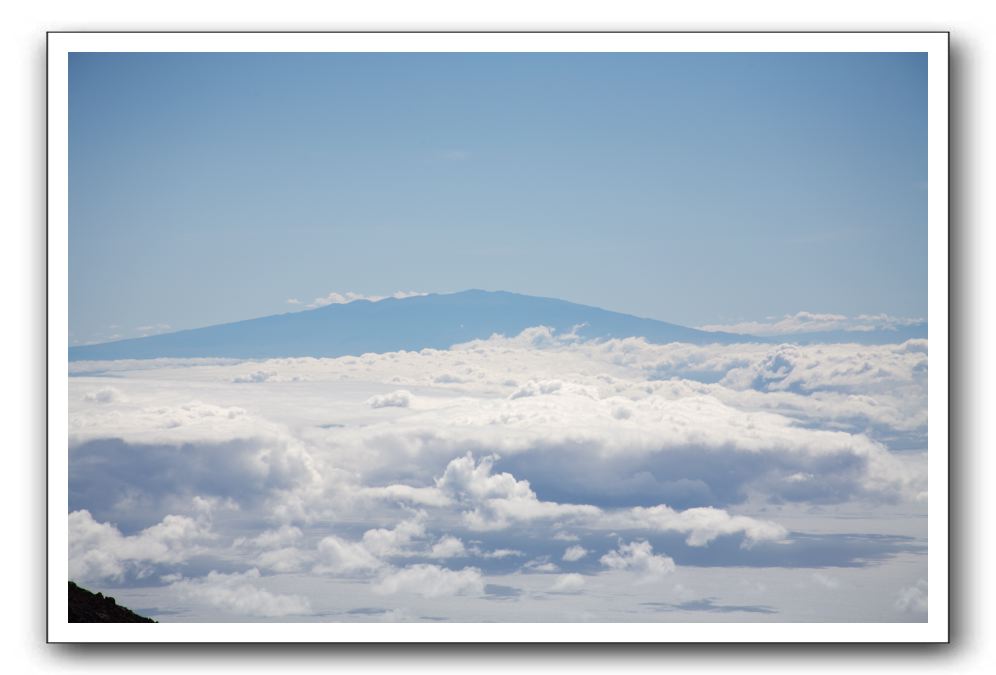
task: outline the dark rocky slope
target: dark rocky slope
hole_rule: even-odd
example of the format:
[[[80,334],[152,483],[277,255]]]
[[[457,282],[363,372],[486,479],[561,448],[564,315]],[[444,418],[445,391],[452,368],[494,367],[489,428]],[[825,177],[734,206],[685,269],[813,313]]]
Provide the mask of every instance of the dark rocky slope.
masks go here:
[[[99,592],[95,594],[78,586],[73,582],[69,580],[68,599],[68,622],[107,623],[131,623],[146,622],[155,623],[153,619],[144,617],[116,604],[114,598],[104,596]]]

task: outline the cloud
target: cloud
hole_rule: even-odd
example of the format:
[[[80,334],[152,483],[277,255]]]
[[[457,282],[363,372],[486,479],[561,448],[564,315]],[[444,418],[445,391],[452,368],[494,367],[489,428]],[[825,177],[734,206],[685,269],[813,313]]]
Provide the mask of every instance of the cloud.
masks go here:
[[[380,557],[396,556],[406,554],[413,541],[424,536],[425,532],[425,513],[419,513],[414,518],[403,521],[391,529],[381,528],[368,530],[363,534],[362,541],[364,547],[374,555]]]
[[[421,579],[474,597],[477,584],[547,591],[563,563],[600,592],[568,598],[596,618],[634,616],[621,605],[633,580],[660,578],[677,561],[676,577],[738,604],[737,593],[711,590],[733,564],[736,579],[755,569],[797,571],[794,587],[822,592],[813,570],[845,565],[869,575],[901,550],[917,555],[915,545],[899,542],[915,524],[896,515],[925,512],[927,342],[919,339],[892,345],[656,345],[637,338],[588,342],[538,326],[517,335],[478,340],[454,347],[326,359],[292,358],[253,362],[213,359],[71,363],[68,442],[73,571],[127,588],[165,577],[188,586],[160,586],[162,606],[200,607],[188,616],[206,615],[208,606],[179,591],[216,573],[258,569],[261,577],[231,582],[305,596],[323,616],[370,604],[379,593],[403,593],[411,618],[453,616],[479,621],[475,601],[462,602],[460,612],[433,604],[447,595],[408,593]],[[876,604],[858,592],[870,583],[823,571],[865,619],[896,602],[896,587],[877,580]],[[855,515],[873,531],[854,540]],[[247,386],[252,381],[295,382],[293,387]],[[763,601],[780,609],[802,597]],[[97,398],[112,374],[114,394]],[[534,595],[524,591],[511,605],[526,605]],[[543,620],[563,620],[540,609],[535,612]],[[495,607],[487,617],[510,618]],[[826,508],[849,518],[826,518]],[[607,552],[606,535],[619,546]]]
[[[378,302],[387,298],[400,299],[427,295],[429,293],[413,291],[398,291],[387,296],[375,295],[367,295],[349,291],[342,293],[333,291],[322,297],[315,298],[312,302],[305,305],[308,310],[333,304],[346,304],[357,301],[361,301]],[[288,304],[297,305],[302,303],[294,298],[287,300]]]
[[[265,530],[258,535],[250,538],[242,537],[236,539],[232,544],[237,547],[246,546],[255,548],[270,549],[291,545],[301,540],[303,536],[302,532],[298,527],[286,524],[276,529]]]
[[[650,508],[635,507],[627,511],[606,515],[603,527],[624,529],[631,528],[679,532],[687,535],[686,544],[695,547],[705,546],[719,536],[743,533],[745,547],[759,542],[784,540],[788,533],[786,528],[774,522],[736,515],[711,507],[692,508],[679,512],[665,505],[658,505]]]
[[[587,555],[588,551],[580,545],[575,545],[567,548],[562,556],[562,560],[570,562],[578,561]]]
[[[273,371],[256,370],[248,374],[237,376],[232,379],[232,383],[260,383],[268,381],[277,376],[277,373]]]
[[[410,407],[413,398],[411,392],[404,390],[397,390],[390,393],[371,397],[367,402],[370,407],[375,408],[395,407],[406,408]]]
[[[620,543],[618,550],[609,552],[601,557],[600,561],[602,565],[612,570],[620,570],[634,572],[640,576],[640,580],[645,582],[658,580],[662,577],[675,571],[676,566],[672,558],[665,555],[654,555],[652,545],[646,541],[637,541],[626,544]]]
[[[698,613],[703,612],[708,612],[724,614],[732,613],[777,614],[777,610],[765,605],[730,605],[718,604],[715,598],[704,598],[676,603],[646,602],[641,604],[653,607],[658,611],[666,612],[677,611]]]
[[[727,324],[712,324],[700,326],[700,330],[726,332],[762,336],[785,335],[801,333],[833,331],[843,331],[864,332],[880,330],[891,330],[923,323],[923,319],[896,317],[885,314],[849,316],[839,314],[817,313],[802,311],[795,314],[779,317],[770,317],[764,321],[749,321]]]
[[[513,399],[557,393],[563,386],[563,382],[556,380],[548,380],[539,382],[531,381],[525,385],[515,390],[508,398]]]
[[[462,557],[466,556],[468,552],[463,543],[459,538],[447,535],[438,540],[432,547],[428,555],[432,558],[443,558]]]
[[[254,560],[254,564],[267,570],[282,573],[289,573],[302,572],[312,566],[315,560],[315,556],[312,552],[291,546],[283,548],[261,551]]]
[[[562,531],[558,531],[554,533],[552,538],[557,541],[578,541],[579,539],[578,535],[567,532]]]
[[[544,556],[539,558],[529,561],[522,566],[523,571],[531,573],[550,573],[559,572],[560,568],[554,563],[548,560],[546,556]]]
[[[161,443],[126,443],[117,439],[88,441],[70,450],[70,509],[86,509],[100,520],[116,522],[129,529],[148,527],[168,514],[183,514],[197,518],[196,497],[213,498],[242,510],[244,518],[254,518],[265,530],[274,519],[286,520],[309,515],[303,511],[308,494],[317,496],[326,489],[333,490],[337,473],[319,469],[315,459],[301,445],[278,436],[260,437],[222,442],[192,442],[186,439],[176,445]],[[207,417],[206,422],[215,421],[211,434],[219,433],[230,418]],[[188,428],[181,438],[193,431]]]
[[[151,574],[156,564],[175,564],[184,562],[199,551],[199,544],[212,537],[209,525],[184,516],[168,515],[160,522],[130,536],[123,535],[113,524],[96,522],[88,511],[81,510],[69,513],[69,574],[73,580],[121,580],[130,573],[142,578]]]
[[[896,609],[903,613],[913,614],[917,615],[922,614],[926,614],[928,610],[928,590],[927,581],[921,578],[916,583],[911,586],[902,588],[899,592],[895,604]]]
[[[371,487],[363,487],[357,488],[357,497],[367,497],[375,500],[399,502],[425,506],[443,507],[449,505],[452,501],[449,497],[434,487],[420,487],[402,484],[392,484],[387,486]]]
[[[153,359],[124,359],[113,361],[73,361],[68,364],[68,370],[71,377],[92,374],[101,374],[142,370],[150,370],[174,368],[188,368],[203,365],[231,365],[240,363],[239,359],[223,358],[180,358],[164,357]]]
[[[128,400],[119,390],[112,387],[104,387],[87,393],[84,397],[84,401],[104,404],[119,403]]]
[[[416,564],[384,574],[373,587],[374,592],[381,594],[412,593],[428,598],[459,595],[481,595],[484,591],[484,585],[480,569],[474,568],[464,568],[456,571],[429,564]]]
[[[840,582],[833,578],[825,574],[817,572],[813,572],[812,579],[820,585],[828,589],[835,590],[840,587]]]
[[[559,575],[549,589],[556,592],[577,592],[585,586],[585,580],[582,575],[575,573]]]
[[[148,325],[138,326],[135,330],[143,337],[162,333],[170,330],[171,326],[166,323],[157,323]]]
[[[225,574],[214,571],[209,572],[203,579],[183,579],[172,583],[170,587],[174,592],[191,601],[207,604],[235,616],[276,617],[311,614],[311,609],[308,600],[302,596],[277,594],[258,587],[257,583],[261,576],[258,570],[254,568],[242,573]]]
[[[520,481],[508,473],[492,475],[494,456],[485,457],[478,462],[468,453],[463,457],[452,460],[447,466],[442,476],[436,480],[437,487],[471,509],[463,514],[464,523],[473,530],[487,530],[508,527],[511,522],[598,515],[599,509],[588,505],[563,504],[539,501],[527,481]]]
[[[526,555],[523,551],[515,549],[504,549],[504,548],[488,551],[482,550],[479,546],[475,546],[469,549],[469,552],[475,556],[487,559],[501,559],[515,557],[522,557]]]
[[[383,567],[384,563],[374,555],[361,543],[347,541],[335,535],[331,535],[322,539],[317,546],[318,561],[313,570],[316,574],[332,574],[336,575],[369,572]]]

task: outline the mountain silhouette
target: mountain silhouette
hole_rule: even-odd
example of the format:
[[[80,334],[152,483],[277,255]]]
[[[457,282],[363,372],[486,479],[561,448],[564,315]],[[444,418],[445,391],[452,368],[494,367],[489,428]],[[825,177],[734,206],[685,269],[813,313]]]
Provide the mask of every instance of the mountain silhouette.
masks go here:
[[[69,348],[69,360],[146,359],[164,357],[227,357],[231,358],[326,357],[429,348],[445,348],[474,339],[485,339],[494,334],[516,335],[526,328],[542,325],[564,334],[574,329],[583,338],[618,338],[639,336],[655,343],[684,342],[699,344],[758,341],[745,336],[701,330],[560,300],[496,291],[471,290],[450,294],[433,294],[400,299],[390,298],[375,302],[361,300],[314,309],[152,336]]]
[[[891,330],[822,332],[760,337],[732,333],[707,331],[560,300],[499,291],[468,290],[462,292],[386,299],[375,302],[363,300],[172,333],[69,348],[69,361],[94,360],[213,357],[242,359],[286,357],[332,357],[429,348],[444,349],[457,344],[498,334],[513,336],[532,326],[547,326],[561,334],[573,331],[582,339],[642,337],[653,343],[729,344],[746,342],[811,344],[824,343],[890,344],[927,336],[927,323]]]

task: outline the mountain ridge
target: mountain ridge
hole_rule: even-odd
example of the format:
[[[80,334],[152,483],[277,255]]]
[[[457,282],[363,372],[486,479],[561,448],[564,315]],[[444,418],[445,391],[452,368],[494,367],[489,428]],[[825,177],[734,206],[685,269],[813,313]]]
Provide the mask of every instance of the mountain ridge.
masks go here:
[[[69,360],[103,360],[128,358],[195,357],[269,358],[306,356],[331,357],[374,352],[444,348],[475,339],[485,339],[494,334],[515,335],[527,328],[543,324],[563,333],[578,327],[583,338],[644,337],[653,342],[734,343],[750,339],[736,334],[706,331],[561,300],[508,292],[473,289],[449,294],[431,294],[401,298],[387,298],[378,301],[358,300],[343,304],[332,304],[309,310],[285,313],[146,337],[69,348]]]
[[[335,357],[373,352],[416,351],[427,348],[446,349],[453,345],[498,334],[514,336],[531,327],[545,325],[561,334],[574,331],[584,339],[642,337],[653,343],[682,342],[696,344],[852,342],[871,344],[900,342],[911,337],[926,337],[926,325],[901,334],[885,331],[849,333],[841,339],[829,339],[836,334],[806,334],[766,337],[707,331],[562,300],[502,291],[469,290],[446,294],[430,294],[374,301],[362,300],[144,337],[69,348],[69,361],[202,357],[255,359],[289,357]]]

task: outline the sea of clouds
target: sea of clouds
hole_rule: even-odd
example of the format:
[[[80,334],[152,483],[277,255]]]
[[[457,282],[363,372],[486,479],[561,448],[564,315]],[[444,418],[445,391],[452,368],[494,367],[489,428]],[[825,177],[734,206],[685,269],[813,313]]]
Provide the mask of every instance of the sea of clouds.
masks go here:
[[[333,621],[409,620],[504,621],[923,621],[927,615],[926,528],[927,341],[889,345],[656,345],[637,338],[587,342],[537,326],[517,336],[496,336],[451,348],[324,359],[301,358],[243,362],[217,359],[87,362],[70,364],[69,504],[70,577],[85,586],[111,593],[123,604],[163,621],[246,620]]]

